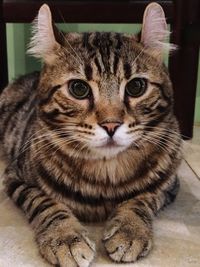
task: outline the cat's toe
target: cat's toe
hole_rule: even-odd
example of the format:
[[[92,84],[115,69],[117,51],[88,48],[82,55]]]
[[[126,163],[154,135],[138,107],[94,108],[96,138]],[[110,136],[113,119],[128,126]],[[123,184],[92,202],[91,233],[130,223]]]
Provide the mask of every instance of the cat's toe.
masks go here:
[[[106,252],[111,259],[116,262],[134,262],[138,259],[145,256],[150,252],[152,245],[152,236],[151,229],[148,229],[145,225],[141,224],[142,225],[136,225],[122,222],[115,220],[108,224],[108,226],[104,233],[103,240]]]
[[[64,267],[88,267],[94,258],[95,252],[95,246],[93,242],[89,240],[85,232],[79,232],[75,231],[72,233],[66,233],[61,236],[56,236],[58,235],[53,236],[53,233],[44,233],[40,236],[37,237],[37,241],[39,245],[40,252],[45,259],[50,263],[55,266]]]
[[[76,237],[76,238],[70,245],[70,251],[72,255],[78,266],[83,267],[88,267],[93,260],[94,258],[94,247],[93,243],[91,246],[91,240],[88,244],[88,239],[87,241],[82,237],[84,236],[78,236],[80,237]]]
[[[138,259],[147,256],[150,251],[152,247],[152,241],[150,238],[149,240],[145,242],[141,240],[134,240],[131,244],[129,248],[123,256],[121,260],[123,262],[133,262]]]

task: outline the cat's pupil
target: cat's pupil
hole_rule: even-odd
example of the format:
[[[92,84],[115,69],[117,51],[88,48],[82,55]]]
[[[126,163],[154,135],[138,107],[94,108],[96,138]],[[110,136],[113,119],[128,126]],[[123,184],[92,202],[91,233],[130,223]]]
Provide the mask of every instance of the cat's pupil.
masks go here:
[[[87,97],[88,97],[88,96],[90,92],[90,88],[88,84],[84,81],[80,80],[71,80],[69,83],[69,90],[72,96],[78,99],[83,99]]]
[[[135,78],[133,79],[127,83],[125,90],[128,95],[132,97],[138,97],[145,93],[147,87],[147,83],[146,79],[142,78]]]

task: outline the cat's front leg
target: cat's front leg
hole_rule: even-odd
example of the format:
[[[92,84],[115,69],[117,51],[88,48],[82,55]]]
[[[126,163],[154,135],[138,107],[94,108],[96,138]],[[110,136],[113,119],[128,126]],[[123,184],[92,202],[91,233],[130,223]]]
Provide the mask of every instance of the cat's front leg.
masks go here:
[[[166,204],[167,204],[175,198],[179,184],[177,180],[175,180],[169,191],[163,191],[159,190],[158,192],[149,192],[140,195],[135,198],[122,203],[118,206],[107,223],[103,238],[104,245],[107,253],[112,260],[118,262],[134,262],[138,259],[147,255],[151,250],[153,241],[152,220],[155,214]]]
[[[14,177],[13,172],[7,172],[4,179],[7,192],[10,197],[17,205],[17,206],[23,210],[34,230],[36,241],[39,247],[39,251],[46,260],[53,265],[63,267],[85,267],[89,266],[94,258],[95,248],[94,243],[89,240],[86,230],[72,213],[70,209],[65,205],[56,201],[52,198],[46,195],[45,193],[35,186],[30,185],[21,180]]]
[[[103,238],[104,245],[107,253],[112,260],[118,262],[134,262],[139,258],[147,255],[150,250],[152,246],[153,233],[152,232],[152,217],[145,209],[138,206],[135,201],[129,201],[128,203],[124,203],[118,207],[114,215],[107,223]]]

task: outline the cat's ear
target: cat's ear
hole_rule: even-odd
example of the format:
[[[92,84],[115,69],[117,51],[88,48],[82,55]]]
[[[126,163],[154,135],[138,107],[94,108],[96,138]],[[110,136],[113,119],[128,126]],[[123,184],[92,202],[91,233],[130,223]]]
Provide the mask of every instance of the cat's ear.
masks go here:
[[[148,5],[145,10],[143,18],[143,22],[141,36],[141,41],[145,46],[145,47],[149,48],[153,50],[155,55],[158,57],[162,58],[164,52],[175,49],[174,48],[174,46],[168,43],[167,44],[167,39],[169,39],[170,32],[168,30],[164,12],[161,6],[157,3],[153,2]]]
[[[43,4],[39,10],[38,15],[34,21],[33,26],[33,35],[29,46],[28,53],[38,58],[42,58],[44,61],[49,62],[55,57],[54,51],[58,49],[60,46],[58,42],[56,41],[54,33],[54,27],[52,23],[52,18],[50,9],[47,4]]]

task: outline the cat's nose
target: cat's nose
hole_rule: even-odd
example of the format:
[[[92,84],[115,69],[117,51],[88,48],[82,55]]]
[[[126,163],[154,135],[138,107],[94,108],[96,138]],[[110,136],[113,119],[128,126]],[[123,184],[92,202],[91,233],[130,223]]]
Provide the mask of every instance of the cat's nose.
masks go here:
[[[106,123],[101,123],[100,126],[107,132],[110,137],[112,137],[117,129],[121,124],[120,122],[104,122]]]

